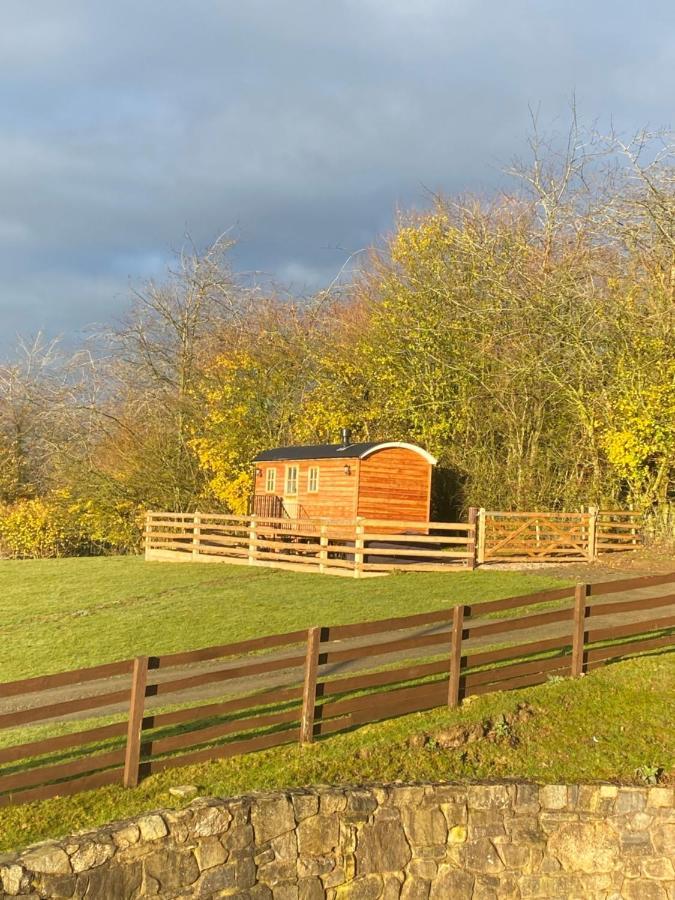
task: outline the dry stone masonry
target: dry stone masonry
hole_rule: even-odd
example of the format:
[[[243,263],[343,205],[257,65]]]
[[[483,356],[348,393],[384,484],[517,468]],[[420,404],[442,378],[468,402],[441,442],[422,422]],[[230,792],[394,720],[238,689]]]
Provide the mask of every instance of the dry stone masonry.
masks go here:
[[[487,900],[498,898],[576,898],[580,900],[672,900],[675,896],[675,794],[672,787],[633,788],[609,785],[457,784],[396,785],[326,788],[254,795],[235,799],[197,799],[183,810],[157,812],[60,841],[43,843],[0,861],[2,897],[111,899],[233,897],[242,900],[314,900],[348,898],[363,900]]]

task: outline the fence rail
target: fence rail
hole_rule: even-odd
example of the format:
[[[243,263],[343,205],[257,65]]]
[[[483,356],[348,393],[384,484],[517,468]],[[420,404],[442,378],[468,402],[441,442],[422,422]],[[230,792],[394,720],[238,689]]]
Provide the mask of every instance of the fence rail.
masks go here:
[[[245,517],[201,514],[174,514],[166,512],[149,512],[146,519],[145,550],[147,559],[214,561],[355,576],[387,572],[393,569],[412,571],[475,567],[475,517],[464,523],[373,520],[314,520],[256,516]]]
[[[383,620],[311,628],[159,656],[150,656],[0,684],[0,806],[48,798],[111,784],[135,785],[143,777],[169,768],[232,756],[299,741],[303,743],[361,724],[441,706],[457,706],[464,696],[540,684],[552,676],[576,676],[609,662],[648,652],[673,650],[675,640],[675,573],[589,585],[585,584]]]
[[[399,521],[365,519],[339,520],[260,516],[228,516],[223,514],[148,512],[145,530],[145,553],[148,560],[217,561],[360,577],[393,571],[444,571],[469,568],[495,561],[592,561],[600,554],[634,550],[642,541],[642,515],[636,512],[601,511],[591,506],[587,512],[550,513],[488,511],[471,507],[467,522]]]

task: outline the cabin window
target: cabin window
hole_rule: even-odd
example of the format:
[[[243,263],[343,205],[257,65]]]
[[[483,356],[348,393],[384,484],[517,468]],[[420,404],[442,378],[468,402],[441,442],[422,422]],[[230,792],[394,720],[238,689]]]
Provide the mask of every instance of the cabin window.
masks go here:
[[[297,494],[298,488],[298,466],[293,465],[286,468],[286,480],[285,493],[288,495],[292,495]]]
[[[318,492],[319,488],[319,467],[313,466],[308,469],[308,493],[314,493]]]
[[[276,469],[271,468],[266,470],[266,476],[265,489],[267,493],[274,493],[276,489]]]

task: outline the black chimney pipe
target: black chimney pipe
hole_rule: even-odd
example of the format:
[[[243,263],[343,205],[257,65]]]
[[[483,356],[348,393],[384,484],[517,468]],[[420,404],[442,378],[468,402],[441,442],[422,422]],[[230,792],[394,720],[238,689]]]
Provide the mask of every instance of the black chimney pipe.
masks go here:
[[[348,428],[341,428],[341,446],[344,447],[349,446],[351,442],[351,430]]]

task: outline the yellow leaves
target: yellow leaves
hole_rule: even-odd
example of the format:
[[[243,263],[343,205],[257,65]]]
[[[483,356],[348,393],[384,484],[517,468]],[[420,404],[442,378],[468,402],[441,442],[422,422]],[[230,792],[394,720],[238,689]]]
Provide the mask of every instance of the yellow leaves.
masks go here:
[[[139,546],[141,533],[140,510],[130,501],[107,502],[102,498],[97,501],[91,498],[74,498],[68,489],[60,489],[43,498],[18,501],[0,508],[0,554],[17,558],[46,558],[106,551],[133,550]]]

